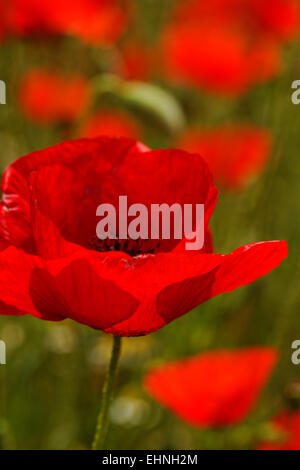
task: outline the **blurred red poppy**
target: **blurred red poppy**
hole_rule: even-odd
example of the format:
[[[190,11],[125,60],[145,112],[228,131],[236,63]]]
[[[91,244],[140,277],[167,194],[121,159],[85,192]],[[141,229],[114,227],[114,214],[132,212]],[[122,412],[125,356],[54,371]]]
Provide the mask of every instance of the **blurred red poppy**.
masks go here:
[[[0,253],[0,299],[3,313],[11,313],[11,309],[53,320],[69,317],[86,324],[120,336],[133,336],[149,334],[188,312],[203,302],[217,295],[250,283],[271,271],[287,256],[287,244],[279,241],[256,243],[242,247],[225,256],[206,252],[210,247],[210,236],[202,251],[185,251],[185,241],[174,238],[154,240],[110,240],[110,245],[95,237],[97,223],[96,210],[100,203],[110,203],[115,207],[118,219],[119,195],[127,195],[129,205],[142,202],[151,214],[151,204],[204,204],[206,233],[218,194],[206,164],[200,156],[179,150],[161,150],[151,151],[145,146],[130,139],[101,137],[96,139],[85,139],[69,142],[25,156],[8,167],[3,176],[2,189],[3,196],[0,208],[0,235],[10,247]]]
[[[256,45],[249,52],[248,58],[249,62],[248,75],[250,84],[256,84],[263,83],[271,79],[277,74],[281,71],[281,51],[277,44],[271,41],[266,38],[262,38],[261,40],[257,40]]]
[[[6,31],[6,20],[5,15],[6,9],[5,4],[5,0],[0,0],[0,41],[2,41],[4,39]]]
[[[299,32],[300,9],[298,0],[273,0],[271,9],[269,4],[260,0],[183,0],[176,5],[174,17],[178,21],[202,21],[228,25],[235,29],[239,29],[250,35],[256,35],[269,36],[276,40],[283,41],[290,39]]]
[[[179,138],[177,143],[179,147],[190,152],[198,153],[205,159],[211,170],[216,181],[221,185],[229,189],[238,189],[245,185],[254,176],[258,174],[263,170],[269,159],[271,148],[271,137],[268,131],[264,129],[250,125],[227,125],[207,130],[203,129],[193,129],[185,131]]]
[[[38,0],[13,0],[6,5],[6,18],[8,30],[11,35],[49,35],[70,34],[86,41],[107,44],[116,41],[123,32],[128,23],[128,8],[124,8],[119,0],[53,0],[49,3]]]
[[[215,30],[210,27],[206,27],[200,28],[196,25],[192,26],[186,25],[182,26],[174,25],[165,30],[163,38],[163,50],[166,68],[168,73],[179,81],[182,79],[193,85],[199,85],[208,89],[228,93],[234,93],[244,91],[248,85],[247,67],[248,68],[243,37],[221,29]]]
[[[76,120],[87,108],[90,102],[91,94],[89,84],[85,78],[77,74],[71,75],[60,75],[57,71],[44,69],[32,69],[25,75],[21,81],[19,91],[19,103],[22,110],[26,116],[35,121],[42,124],[46,124],[58,122],[66,122]]]
[[[121,136],[139,140],[141,133],[138,123],[130,116],[123,113],[112,110],[106,109],[97,112],[88,118],[82,127],[79,132],[79,137],[86,137],[91,138],[103,135],[114,137],[121,137]]]
[[[298,0],[273,0],[271,8],[267,3],[260,0],[248,0],[248,1],[256,19],[258,27],[261,29],[262,33],[267,32],[278,40],[288,40],[297,34],[299,34],[300,20],[300,8]]]
[[[117,66],[115,71],[121,76],[126,79],[133,80],[147,80],[151,73],[153,60],[152,53],[148,47],[144,45],[141,41],[135,40],[136,41],[131,40],[123,44],[120,50],[120,54]]]
[[[192,0],[180,2],[175,11],[174,18],[165,28],[162,35],[163,60],[166,72],[170,78],[226,95],[234,95],[244,92],[257,83],[271,79],[280,71],[281,63],[281,42],[295,35],[299,28],[299,7],[293,0],[274,0],[274,10],[260,0]]]
[[[275,76],[280,68],[280,50],[278,44],[268,41],[266,44],[257,40],[251,45],[246,37],[238,31],[233,31],[226,27],[192,24],[194,25],[175,25],[165,29],[162,41],[163,52],[165,67],[169,77],[181,81],[226,95],[234,95],[244,92],[255,83],[267,80]],[[262,65],[263,73],[258,65]]]
[[[181,419],[194,426],[205,428],[226,426],[239,423],[245,419],[254,406],[275,365],[278,355],[274,348],[266,347],[252,347],[239,350],[223,350],[204,353],[187,359],[171,362],[153,369],[146,375],[144,383],[147,390],[153,398],[169,409]]]
[[[300,411],[292,412],[285,410],[277,415],[272,421],[274,428],[282,434],[282,438],[280,438],[278,442],[266,442],[262,443],[259,447],[260,450],[300,450]]]

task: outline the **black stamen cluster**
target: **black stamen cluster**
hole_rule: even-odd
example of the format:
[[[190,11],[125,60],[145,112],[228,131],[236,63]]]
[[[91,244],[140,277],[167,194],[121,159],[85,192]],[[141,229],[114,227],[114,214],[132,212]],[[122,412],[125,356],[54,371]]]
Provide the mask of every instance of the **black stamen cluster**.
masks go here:
[[[159,242],[154,246],[148,249],[144,245],[143,247],[143,243],[149,239],[143,240],[140,238],[136,240],[128,239],[121,239],[123,240],[115,239],[106,239],[102,240],[94,236],[90,242],[89,245],[91,248],[99,252],[112,251],[121,251],[125,252],[131,256],[136,257],[145,254],[154,254],[155,250],[159,248],[161,242]]]

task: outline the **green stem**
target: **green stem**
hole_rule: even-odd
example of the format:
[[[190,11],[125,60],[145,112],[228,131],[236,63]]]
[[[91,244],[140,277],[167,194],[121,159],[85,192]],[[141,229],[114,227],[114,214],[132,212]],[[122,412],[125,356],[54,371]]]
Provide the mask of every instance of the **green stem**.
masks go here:
[[[121,337],[115,336],[113,338],[113,346],[111,358],[108,372],[102,393],[102,398],[100,411],[98,416],[96,429],[92,446],[92,450],[103,450],[107,434],[109,422],[109,411],[112,400],[117,368],[118,361],[120,356],[121,346]]]

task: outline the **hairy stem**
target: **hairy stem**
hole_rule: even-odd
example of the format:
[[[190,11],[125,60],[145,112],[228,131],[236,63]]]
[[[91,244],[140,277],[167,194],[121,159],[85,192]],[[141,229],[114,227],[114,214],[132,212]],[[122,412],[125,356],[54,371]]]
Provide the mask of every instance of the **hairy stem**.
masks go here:
[[[121,337],[115,336],[113,338],[113,346],[111,358],[109,368],[106,379],[103,389],[102,394],[102,398],[100,411],[98,416],[96,429],[92,445],[92,450],[100,450],[104,449],[105,442],[107,434],[109,422],[109,411],[113,396],[114,387],[117,369],[118,361],[120,356],[121,346]]]

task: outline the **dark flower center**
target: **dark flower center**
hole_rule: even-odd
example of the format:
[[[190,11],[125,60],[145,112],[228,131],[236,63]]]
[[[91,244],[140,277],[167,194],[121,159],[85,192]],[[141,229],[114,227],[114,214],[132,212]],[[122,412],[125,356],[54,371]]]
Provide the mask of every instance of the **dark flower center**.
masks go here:
[[[130,239],[108,239],[102,240],[95,236],[90,240],[89,246],[93,249],[99,252],[114,251],[121,251],[125,252],[131,256],[135,257],[146,254],[154,254],[155,250],[159,248],[161,242],[157,242],[154,246],[149,244],[149,240],[144,240],[140,238],[136,240]]]

